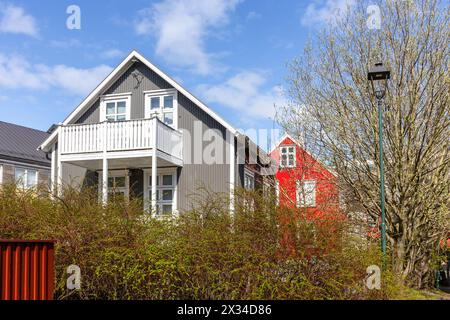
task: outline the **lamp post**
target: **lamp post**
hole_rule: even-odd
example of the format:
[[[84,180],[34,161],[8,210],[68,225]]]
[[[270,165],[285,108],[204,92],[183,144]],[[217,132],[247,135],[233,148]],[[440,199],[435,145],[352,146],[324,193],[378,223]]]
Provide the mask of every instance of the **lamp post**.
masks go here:
[[[371,83],[374,94],[377,100],[378,112],[379,145],[380,169],[380,194],[381,216],[381,244],[384,259],[386,255],[386,235],[385,212],[385,188],[384,165],[383,140],[383,126],[382,105],[382,101],[386,93],[387,85],[387,80],[390,79],[390,71],[380,63],[376,63],[375,66],[370,69],[368,73],[368,79]]]

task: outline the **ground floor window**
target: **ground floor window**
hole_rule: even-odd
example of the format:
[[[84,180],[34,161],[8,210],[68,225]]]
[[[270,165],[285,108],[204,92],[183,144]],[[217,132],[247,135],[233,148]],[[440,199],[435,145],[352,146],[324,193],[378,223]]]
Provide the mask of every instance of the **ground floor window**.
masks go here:
[[[175,205],[176,181],[176,171],[169,171],[165,170],[162,172],[157,174],[157,178],[156,201],[156,208],[151,208],[152,202],[152,178],[151,174],[148,175],[147,184],[147,192],[148,206],[149,210],[159,216],[164,215],[170,215],[176,210]]]
[[[303,181],[297,181],[297,188],[296,193],[297,207],[315,207],[316,205],[316,181],[314,180],[305,180]]]
[[[38,185],[38,174],[37,170],[35,170],[24,168],[16,167],[15,170],[15,180],[18,186],[25,188],[32,188]]]
[[[123,200],[127,199],[128,195],[127,189],[126,176],[111,176],[113,177],[108,177],[108,198],[110,199],[119,200]]]
[[[128,170],[112,170],[108,172],[108,179],[107,183],[108,189],[108,200],[129,200],[129,181]],[[101,198],[102,190],[102,171],[99,171],[98,174],[100,178],[100,182],[98,186],[99,195]]]

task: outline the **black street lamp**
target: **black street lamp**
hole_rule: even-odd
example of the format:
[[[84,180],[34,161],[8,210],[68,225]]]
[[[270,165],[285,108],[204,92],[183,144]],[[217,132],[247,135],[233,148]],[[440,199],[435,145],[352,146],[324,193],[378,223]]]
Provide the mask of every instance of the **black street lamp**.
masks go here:
[[[378,110],[379,143],[380,157],[380,191],[381,213],[381,243],[384,259],[386,255],[386,235],[385,212],[385,188],[384,165],[383,140],[383,128],[382,105],[382,101],[386,93],[387,87],[387,82],[390,78],[390,71],[380,63],[376,63],[374,67],[369,70],[368,75],[368,79],[371,83],[374,94],[377,100]]]

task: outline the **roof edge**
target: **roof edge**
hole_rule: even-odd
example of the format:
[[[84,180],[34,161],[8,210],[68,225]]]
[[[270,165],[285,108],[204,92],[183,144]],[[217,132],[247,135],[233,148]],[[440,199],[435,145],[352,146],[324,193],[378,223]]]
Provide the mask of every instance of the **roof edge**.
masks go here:
[[[154,65],[137,51],[133,50],[116,68],[112,70],[110,74],[75,108],[63,122],[64,126],[68,124],[76,118],[78,114],[84,111],[84,108],[94,101],[105,87],[111,82],[135,59],[137,59],[157,74],[194,103],[233,134],[235,135],[239,132],[234,127],[213,111],[191,93],[185,89],[173,79]]]

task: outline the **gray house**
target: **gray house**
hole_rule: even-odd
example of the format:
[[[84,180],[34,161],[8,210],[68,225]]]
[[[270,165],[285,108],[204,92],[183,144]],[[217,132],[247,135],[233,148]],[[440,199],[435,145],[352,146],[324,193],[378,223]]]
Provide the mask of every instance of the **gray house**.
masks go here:
[[[0,121],[0,185],[14,182],[20,185],[24,188],[31,188],[41,184],[49,185],[50,169],[50,161],[44,152],[36,150],[42,141],[48,138],[49,134],[45,132],[13,124]]]
[[[202,187],[214,192],[224,193],[230,197],[230,211],[234,208],[234,189],[241,186],[254,187],[260,172],[258,167],[248,165],[248,140],[229,124],[175,81],[137,52],[133,50],[63,122],[58,125],[39,148],[51,157],[51,178],[53,191],[58,192],[58,187],[65,184],[78,185],[98,185],[99,196],[104,203],[111,197],[119,195],[126,198],[143,197],[145,208],[156,215],[176,213],[191,208],[193,204],[190,196]],[[256,154],[263,152],[257,148]]]

